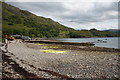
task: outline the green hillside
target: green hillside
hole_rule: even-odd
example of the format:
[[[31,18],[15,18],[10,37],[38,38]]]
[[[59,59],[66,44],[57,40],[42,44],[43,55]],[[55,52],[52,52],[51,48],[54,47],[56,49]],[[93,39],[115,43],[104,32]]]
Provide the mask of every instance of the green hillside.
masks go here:
[[[107,31],[115,33],[119,35],[120,35],[120,29],[108,29],[110,30],[105,30],[103,31]]]
[[[56,22],[49,18],[45,18],[40,16],[37,16],[27,11],[23,10],[20,9],[5,3],[3,3],[2,6],[3,6],[2,13],[3,18],[2,19],[3,26],[2,30],[3,28],[3,32],[4,36],[6,34],[10,34],[14,35],[17,34],[24,35],[32,37],[39,37],[44,38],[57,37],[61,38],[66,37],[76,38],[83,37],[110,37],[117,36],[117,34],[110,32],[94,30],[82,30],[80,31],[72,29],[60,24],[61,23]]]

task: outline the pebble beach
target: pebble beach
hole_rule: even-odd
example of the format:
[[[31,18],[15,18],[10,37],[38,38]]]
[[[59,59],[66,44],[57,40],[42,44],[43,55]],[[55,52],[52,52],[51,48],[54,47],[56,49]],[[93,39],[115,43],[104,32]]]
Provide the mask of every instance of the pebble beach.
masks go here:
[[[107,51],[103,50],[103,51],[98,49],[98,50],[91,49],[85,46],[78,46],[62,45],[39,43],[28,43],[24,42],[24,43],[19,40],[14,40],[16,41],[12,41],[8,44],[7,51],[4,45],[2,48],[1,47],[3,54],[3,77],[6,78],[34,78],[49,79],[51,78],[69,79],[69,78],[74,80],[77,78],[85,79],[83,78],[90,79],[95,79],[99,78],[100,79],[104,79],[119,80],[120,78],[118,74],[120,74],[119,70],[120,66],[120,63],[118,62],[120,54],[119,51]],[[23,73],[15,69],[15,66],[17,66]],[[25,74],[29,74],[30,75],[25,75]]]

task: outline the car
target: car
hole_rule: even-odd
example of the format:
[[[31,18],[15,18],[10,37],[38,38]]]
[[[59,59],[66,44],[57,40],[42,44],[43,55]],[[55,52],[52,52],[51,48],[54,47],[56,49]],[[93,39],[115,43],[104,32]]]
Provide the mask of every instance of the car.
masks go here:
[[[22,40],[30,40],[32,39],[28,36],[22,36]]]
[[[22,39],[22,36],[20,35],[12,35],[16,38],[14,39]]]

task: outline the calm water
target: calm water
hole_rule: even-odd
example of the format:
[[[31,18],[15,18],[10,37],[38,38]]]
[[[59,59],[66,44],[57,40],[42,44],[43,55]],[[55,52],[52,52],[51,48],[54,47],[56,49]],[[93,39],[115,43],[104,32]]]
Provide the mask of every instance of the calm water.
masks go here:
[[[120,48],[120,46],[117,44],[120,44],[120,36],[119,38],[117,37],[114,37],[110,38],[68,38],[56,39],[64,42],[92,42],[96,45],[95,46],[101,47],[114,48]],[[103,41],[104,41],[104,42],[103,43]]]

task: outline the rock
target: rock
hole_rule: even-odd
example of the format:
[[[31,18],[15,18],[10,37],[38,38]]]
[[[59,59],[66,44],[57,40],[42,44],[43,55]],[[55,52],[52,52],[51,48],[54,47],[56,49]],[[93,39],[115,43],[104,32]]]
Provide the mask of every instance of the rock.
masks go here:
[[[10,65],[14,65],[14,62],[11,62]]]

